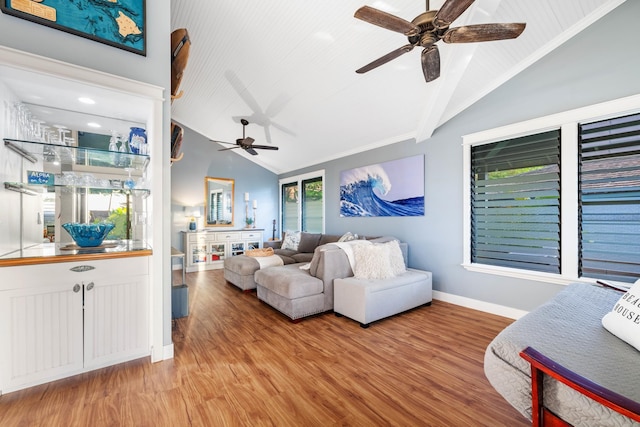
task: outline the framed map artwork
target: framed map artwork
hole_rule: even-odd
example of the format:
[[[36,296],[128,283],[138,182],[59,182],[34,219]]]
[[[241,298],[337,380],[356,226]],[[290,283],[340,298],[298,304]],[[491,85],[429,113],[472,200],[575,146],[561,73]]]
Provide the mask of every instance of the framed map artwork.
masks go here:
[[[76,35],[129,51],[146,57],[146,25],[145,0],[1,0],[0,7],[4,13],[25,19]]]

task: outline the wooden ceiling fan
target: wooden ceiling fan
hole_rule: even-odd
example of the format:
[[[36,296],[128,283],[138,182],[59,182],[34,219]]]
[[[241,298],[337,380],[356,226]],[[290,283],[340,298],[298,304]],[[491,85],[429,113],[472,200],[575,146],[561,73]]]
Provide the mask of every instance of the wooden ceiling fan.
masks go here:
[[[242,138],[236,139],[235,144],[223,141],[212,140],[210,141],[225,144],[234,145],[233,147],[223,148],[217,151],[233,150],[231,149],[241,148],[253,155],[259,154],[254,149],[277,150],[279,148],[275,146],[259,145],[254,145],[254,139],[250,137],[246,137],[245,132],[245,127],[250,123],[244,118],[240,120],[243,127],[243,134]]]
[[[410,22],[383,11],[368,6],[364,6],[357,10],[354,16],[359,19],[386,29],[404,34],[408,39],[408,43],[355,71],[360,74],[365,73],[386,63],[410,51],[417,46],[421,46],[423,50],[421,56],[422,70],[427,83],[440,77],[440,57],[436,42],[441,40],[447,43],[465,43],[501,40],[517,38],[523,31],[526,23],[500,23],[469,25],[460,27],[448,28],[475,0],[446,0],[440,10],[429,10],[429,0],[426,4],[427,11],[417,16]]]

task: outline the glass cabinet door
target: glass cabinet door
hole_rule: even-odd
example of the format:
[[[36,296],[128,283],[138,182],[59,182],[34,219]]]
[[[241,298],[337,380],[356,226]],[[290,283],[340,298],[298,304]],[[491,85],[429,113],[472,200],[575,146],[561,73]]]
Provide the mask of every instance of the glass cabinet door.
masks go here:
[[[210,258],[210,262],[222,261],[225,257],[225,244],[223,243],[214,243],[210,245],[210,252],[209,250]]]
[[[192,245],[191,254],[190,253],[191,264],[205,263],[207,260],[207,250],[206,245],[202,244]]]

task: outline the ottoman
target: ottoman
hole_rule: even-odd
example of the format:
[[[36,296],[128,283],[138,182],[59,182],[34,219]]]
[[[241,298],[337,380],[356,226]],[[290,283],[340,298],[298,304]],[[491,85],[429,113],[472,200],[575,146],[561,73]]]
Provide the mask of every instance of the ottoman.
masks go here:
[[[297,263],[255,271],[255,281],[257,285],[257,297],[261,300],[287,316],[295,322],[304,317],[326,311],[325,306],[324,284],[322,280],[309,274],[309,270],[299,269],[306,263]]]
[[[265,267],[282,265],[283,262],[281,258],[275,255],[268,257],[252,257],[244,255],[239,255],[225,258],[224,263],[224,279],[244,291],[248,291],[256,288],[256,283],[254,277],[255,272]]]
[[[406,273],[387,279],[360,279],[353,277],[334,280],[334,310],[337,315],[343,315],[359,322],[361,327],[366,328],[371,322],[400,313],[407,310],[423,305],[430,305],[432,300],[432,273],[415,269],[407,269]]]

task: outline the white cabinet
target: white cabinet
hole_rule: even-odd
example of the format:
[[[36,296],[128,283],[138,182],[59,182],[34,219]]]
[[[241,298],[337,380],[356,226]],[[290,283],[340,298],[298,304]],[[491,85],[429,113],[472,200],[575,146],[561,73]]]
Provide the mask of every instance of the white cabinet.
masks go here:
[[[0,338],[4,344],[0,348],[0,394],[24,388],[102,367],[150,355],[149,326],[149,285],[147,256],[96,261],[50,264],[16,267],[6,267],[0,270]]]
[[[184,241],[183,241],[186,257],[186,271],[189,272],[212,269],[219,269],[223,267],[225,257],[241,255],[247,250],[252,249],[261,248],[263,239],[263,230],[253,230],[249,231],[241,230],[233,230],[224,232],[216,231],[184,232]]]

